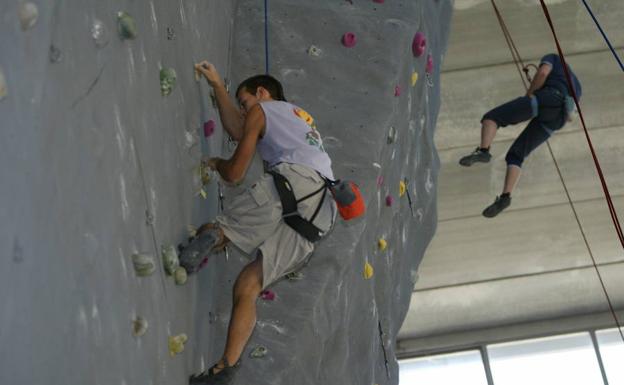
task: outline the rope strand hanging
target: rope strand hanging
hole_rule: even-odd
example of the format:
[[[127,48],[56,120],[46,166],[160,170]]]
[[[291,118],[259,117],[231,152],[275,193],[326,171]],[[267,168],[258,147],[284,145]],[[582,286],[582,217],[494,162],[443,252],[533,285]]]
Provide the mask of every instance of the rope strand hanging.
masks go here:
[[[603,189],[614,225],[620,242],[624,249],[624,237],[611,198],[610,194],[599,163],[589,137],[577,96],[573,89],[572,82],[563,53],[560,46],[551,20],[543,0],[540,0],[544,12],[551,28],[563,66],[566,78],[571,95],[574,99],[585,133]],[[614,321],[618,328],[619,334],[624,343],[624,334],[610,297],[607,290],[579,218],[560,169],[549,142],[547,141],[547,146],[571,208],[597,275],[611,314]],[[525,66],[502,17],[494,0],[490,0],[506,40],[512,56],[522,80],[525,90],[529,89],[520,71],[521,67],[525,73],[527,80],[531,82],[528,72],[528,66]]]

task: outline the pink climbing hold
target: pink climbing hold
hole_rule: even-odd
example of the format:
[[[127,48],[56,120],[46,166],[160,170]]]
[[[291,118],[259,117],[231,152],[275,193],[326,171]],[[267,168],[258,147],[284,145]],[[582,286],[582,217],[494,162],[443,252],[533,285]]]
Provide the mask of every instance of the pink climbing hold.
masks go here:
[[[396,87],[395,85],[395,89],[394,96],[396,97],[400,96],[401,92],[401,88],[398,84]]]
[[[342,43],[344,46],[349,48],[355,46],[356,42],[356,38],[354,33],[348,32],[344,34],[342,38]]]
[[[264,300],[269,301],[273,301],[275,298],[275,294],[273,291],[269,290],[265,290],[261,292],[260,297]]]
[[[205,122],[203,128],[205,137],[209,137],[214,133],[215,129],[215,122],[212,120],[207,120],[209,121]]]
[[[394,201],[393,197],[390,195],[388,195],[385,200],[386,206],[391,207]]]
[[[379,175],[377,178],[377,187],[381,187],[383,185],[384,179],[383,175]]]
[[[421,32],[417,32],[414,37],[412,45],[412,50],[413,54],[415,57],[419,57],[425,52],[426,44],[426,39],[425,35]]]
[[[430,74],[433,72],[433,60],[431,54],[429,54],[427,58],[426,68],[426,72]]]

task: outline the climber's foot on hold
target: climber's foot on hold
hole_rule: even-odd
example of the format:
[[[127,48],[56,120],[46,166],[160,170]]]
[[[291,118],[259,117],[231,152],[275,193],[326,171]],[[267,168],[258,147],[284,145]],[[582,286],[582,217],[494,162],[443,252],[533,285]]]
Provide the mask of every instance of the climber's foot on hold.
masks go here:
[[[194,273],[200,270],[207,262],[208,258],[211,253],[217,252],[223,249],[227,241],[221,229],[216,224],[207,224],[201,226],[198,230],[196,235],[189,243],[186,247],[182,247],[179,258],[181,266],[185,268],[188,274]]]
[[[510,206],[511,198],[510,194],[503,194],[500,196],[496,197],[495,201],[482,212],[483,216],[490,218],[497,216],[501,212],[505,209]]]
[[[206,371],[189,376],[189,385],[225,385],[230,384],[234,376],[240,365],[240,359],[235,365],[229,365],[229,364],[226,358],[222,358],[218,363]]]

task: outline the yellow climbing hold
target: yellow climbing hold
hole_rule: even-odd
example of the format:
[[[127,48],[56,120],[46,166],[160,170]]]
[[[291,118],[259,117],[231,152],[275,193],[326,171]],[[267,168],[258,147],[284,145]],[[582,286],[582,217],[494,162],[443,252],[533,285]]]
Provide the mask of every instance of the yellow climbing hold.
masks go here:
[[[411,76],[411,85],[414,86],[416,85],[418,78],[418,74],[417,72],[413,72]]]
[[[380,251],[384,251],[387,247],[387,241],[385,239],[381,238],[378,241],[378,247]]]
[[[400,181],[399,186],[399,196],[401,197],[405,194],[406,190],[406,185],[404,181]]]
[[[203,199],[207,199],[207,195],[206,191],[202,188],[201,188],[198,193]]]
[[[366,279],[370,279],[373,275],[374,272],[373,269],[372,265],[370,263],[366,262],[365,264],[364,271],[364,278]]]
[[[172,357],[179,353],[181,353],[184,349],[184,345],[188,338],[186,334],[183,333],[176,336],[169,336],[168,341],[168,345],[170,354]]]

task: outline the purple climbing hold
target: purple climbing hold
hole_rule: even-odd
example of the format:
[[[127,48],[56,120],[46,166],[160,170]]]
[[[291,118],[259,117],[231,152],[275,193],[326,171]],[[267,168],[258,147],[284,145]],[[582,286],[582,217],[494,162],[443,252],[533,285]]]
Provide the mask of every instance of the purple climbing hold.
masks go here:
[[[394,96],[396,97],[400,96],[401,92],[401,87],[398,85],[395,86]]]
[[[384,3],[385,0],[373,0],[374,3],[381,3],[379,4]]]
[[[356,45],[356,37],[354,33],[348,32],[342,36],[342,44],[346,47],[350,48]]]
[[[392,196],[391,195],[387,195],[385,200],[386,206],[391,207],[393,203],[394,200]]]
[[[264,300],[269,301],[273,301],[275,298],[275,294],[273,291],[269,290],[265,290],[261,292],[260,297]]]
[[[426,44],[426,39],[425,35],[421,32],[417,32],[414,37],[412,45],[412,50],[413,54],[415,57],[419,57],[425,52]]]
[[[203,128],[205,137],[209,137],[214,134],[216,124],[215,123],[213,120],[207,120],[209,121],[205,122]]]
[[[431,74],[433,71],[433,60],[431,54],[429,54],[427,58],[426,69],[426,73]]]

